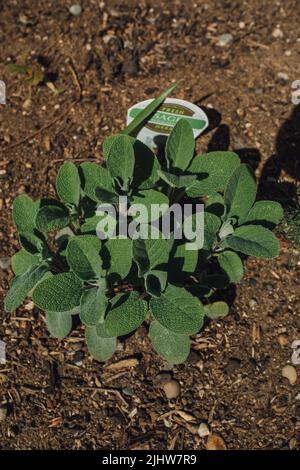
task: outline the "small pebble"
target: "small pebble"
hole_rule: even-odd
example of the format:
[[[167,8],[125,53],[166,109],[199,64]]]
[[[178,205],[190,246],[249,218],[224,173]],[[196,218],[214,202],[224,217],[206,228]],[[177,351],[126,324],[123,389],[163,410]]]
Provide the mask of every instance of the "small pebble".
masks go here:
[[[82,9],[81,5],[77,4],[73,4],[69,9],[69,12],[74,16],[78,16],[82,13]]]
[[[283,72],[278,72],[277,76],[280,81],[286,83],[289,79],[289,78],[288,74],[287,74]]]
[[[133,396],[134,394],[134,390],[130,387],[124,387],[122,390],[123,394],[129,396]]]
[[[282,368],[282,376],[287,379],[291,385],[294,385],[297,381],[297,373],[296,369],[292,366],[291,365],[287,365]]]
[[[207,441],[206,448],[208,450],[227,450],[226,445],[224,441],[221,436],[215,435],[210,435]]]
[[[210,430],[206,423],[204,423],[204,422],[200,424],[198,429],[198,433],[201,438],[208,437],[206,436],[210,435]]]
[[[249,304],[250,308],[254,309],[258,304],[256,300],[255,299],[251,299],[249,302]]]
[[[227,33],[220,35],[217,44],[218,46],[223,47],[229,46],[233,41],[233,36],[231,34]]]
[[[280,334],[277,339],[278,339],[278,341],[279,345],[283,347],[287,345],[289,341],[288,336],[285,334]]]
[[[274,29],[272,33],[272,35],[275,39],[280,38],[284,37],[283,36],[283,33],[281,29],[278,27]]]
[[[180,387],[179,383],[175,380],[170,380],[172,381],[165,382],[162,387],[163,390],[167,398],[170,399],[176,398],[179,396],[180,392]]]
[[[10,257],[2,257],[4,258],[0,258],[0,269],[5,270],[9,269],[11,262],[11,261]]]

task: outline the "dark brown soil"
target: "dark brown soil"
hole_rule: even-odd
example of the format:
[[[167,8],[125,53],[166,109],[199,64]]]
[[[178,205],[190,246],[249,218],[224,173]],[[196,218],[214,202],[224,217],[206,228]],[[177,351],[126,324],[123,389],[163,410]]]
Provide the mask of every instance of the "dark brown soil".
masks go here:
[[[206,108],[211,120],[211,129],[197,143],[199,151],[218,149],[236,149],[244,159],[256,169],[263,182],[273,176],[292,182],[297,175],[297,162],[300,158],[299,111],[291,102],[292,82],[300,78],[300,5],[298,0],[203,1],[101,2],[97,0],[82,0],[83,13],[77,18],[69,14],[70,0],[12,1],[0,2],[0,77],[7,85],[7,105],[0,108],[0,257],[12,255],[19,246],[11,220],[12,202],[16,194],[26,192],[34,197],[54,194],[55,174],[63,160],[101,159],[101,145],[104,137],[122,128],[128,107],[135,102],[154,96],[176,79],[185,78],[176,95]],[[83,330],[79,327],[64,341],[49,339],[42,313],[37,312],[28,300],[14,315],[5,314],[1,306],[0,338],[7,343],[7,364],[0,366],[0,406],[8,412],[0,421],[0,449],[204,449],[207,438],[199,437],[197,430],[200,423],[207,422],[212,433],[222,437],[228,449],[300,449],[300,408],[299,379],[293,386],[282,375],[282,368],[291,362],[292,341],[300,338],[300,282],[297,252],[283,239],[281,254],[276,261],[248,260],[244,279],[237,289],[231,313],[226,319],[208,324],[200,334],[193,338],[193,351],[188,362],[167,372],[182,385],[179,398],[168,401],[158,383],[157,375],[169,367],[153,353],[143,327],[121,344],[113,359],[106,366],[91,360],[83,343]],[[30,87],[21,76],[10,73],[5,66],[9,61],[16,62],[27,50],[30,54],[29,62],[43,64],[49,78],[62,93],[56,94],[45,85]],[[4,296],[11,273],[0,269],[0,295]],[[234,41],[227,47],[217,46],[218,38],[222,33],[231,33]],[[136,358],[118,369],[110,366],[125,358]]]

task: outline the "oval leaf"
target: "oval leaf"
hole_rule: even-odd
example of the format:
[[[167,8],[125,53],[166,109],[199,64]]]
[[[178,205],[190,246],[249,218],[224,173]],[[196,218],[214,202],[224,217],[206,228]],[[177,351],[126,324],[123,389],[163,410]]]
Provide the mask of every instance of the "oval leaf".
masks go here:
[[[242,279],[244,271],[242,262],[239,256],[235,253],[231,251],[223,251],[218,257],[218,262],[223,271],[225,272],[229,279],[231,283],[238,283]]]
[[[133,331],[140,326],[147,316],[148,309],[147,307],[147,303],[139,298],[139,294],[136,292],[132,292],[129,294],[121,294],[116,296],[113,300],[113,307],[107,314],[105,321],[105,328],[107,332],[113,336],[123,336]]]
[[[60,168],[57,176],[56,183],[56,190],[58,195],[63,202],[77,206],[79,202],[80,196],[80,180],[77,168],[75,164],[71,162],[65,162]]]
[[[46,323],[49,331],[52,337],[56,338],[61,339],[65,338],[70,332],[72,328],[72,316],[64,312],[56,312],[46,311]]]
[[[175,364],[179,364],[184,362],[187,358],[189,354],[190,350],[190,341],[188,335],[181,335],[173,332],[161,325],[158,321],[154,320],[150,325],[149,332],[149,336],[151,340],[153,347],[158,354],[164,359],[169,362]]]
[[[194,153],[195,142],[192,128],[189,122],[181,118],[176,124],[172,130],[168,138],[165,151],[168,164],[168,167],[172,170],[180,170],[184,171],[189,165],[193,157]]]
[[[102,362],[106,361],[111,358],[115,351],[117,342],[115,337],[106,338],[98,335],[97,332],[96,327],[86,327],[85,333],[85,337],[88,349],[93,358],[98,361]]]
[[[150,301],[150,309],[156,319],[166,328],[176,333],[189,335],[197,333],[203,325],[204,311],[202,303],[195,297],[184,289],[170,285],[169,285],[164,293],[158,298],[152,298]]]
[[[81,280],[91,280],[102,274],[102,264],[100,256],[101,242],[97,236],[91,235],[83,235],[70,238],[67,248],[67,260],[70,267]]]
[[[236,251],[238,251],[247,255],[270,259],[279,255],[279,242],[273,233],[269,230],[261,226],[251,225],[246,225],[237,228],[232,235],[227,238],[224,242],[224,246],[228,247]]]

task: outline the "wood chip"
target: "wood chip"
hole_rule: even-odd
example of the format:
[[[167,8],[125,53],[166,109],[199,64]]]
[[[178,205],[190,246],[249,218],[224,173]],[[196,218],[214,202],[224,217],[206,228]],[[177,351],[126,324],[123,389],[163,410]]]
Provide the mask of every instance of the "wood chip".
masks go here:
[[[119,370],[119,369],[135,367],[139,364],[139,361],[135,358],[129,358],[131,359],[127,359],[121,360],[112,364],[107,365],[105,368],[111,370]]]
[[[291,365],[287,365],[282,368],[282,376],[287,379],[291,385],[294,385],[297,381],[297,373],[296,369],[292,366]]]
[[[208,439],[206,445],[206,449],[209,450],[227,450],[226,444],[225,444],[224,440],[220,436],[212,434]]]

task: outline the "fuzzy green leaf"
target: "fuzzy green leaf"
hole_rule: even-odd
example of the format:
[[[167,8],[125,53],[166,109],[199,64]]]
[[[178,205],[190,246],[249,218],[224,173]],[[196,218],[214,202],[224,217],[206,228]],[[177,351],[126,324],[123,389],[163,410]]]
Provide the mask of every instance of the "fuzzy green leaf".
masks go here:
[[[240,159],[236,153],[225,151],[216,151],[196,156],[188,169],[189,173],[195,173],[198,175],[199,181],[194,182],[187,190],[188,197],[196,197],[210,195],[216,192],[223,192],[233,172],[240,164]]]
[[[204,242],[203,249],[207,250],[211,250],[215,241],[216,241],[217,235],[218,232],[221,226],[221,219],[214,214],[209,212],[205,212],[204,215]]]
[[[79,306],[82,293],[82,282],[75,274],[71,272],[58,274],[46,279],[39,283],[33,292],[32,297],[33,302],[41,309],[46,311],[63,312],[69,311],[78,306]]]
[[[91,327],[86,327],[85,334],[86,343],[89,351],[93,358],[100,362],[108,361],[113,355],[116,349],[117,341],[115,337],[110,337],[108,338],[102,337],[97,334],[97,330],[95,326]]]
[[[13,209],[12,213],[13,221],[19,233],[22,232],[32,232],[35,227],[35,220],[38,209],[39,209],[40,201],[33,201],[29,196],[25,195],[18,195],[14,201],[13,205]]]
[[[151,322],[149,330],[149,336],[151,340],[153,347],[158,354],[164,359],[169,362],[175,364],[179,364],[184,362],[187,358],[189,354],[190,350],[190,341],[188,336],[179,334],[173,332],[161,325],[158,321],[155,320]]]
[[[52,204],[50,205],[46,205],[41,207],[38,212],[36,218],[36,227],[42,232],[49,232],[49,231],[62,229],[68,225],[70,220],[69,213],[68,209],[64,205]]]
[[[184,175],[178,176],[168,172],[159,169],[158,174],[162,180],[166,182],[170,187],[175,188],[182,188],[189,187],[192,183],[192,182],[196,180],[197,176],[195,175]]]
[[[205,211],[213,214],[219,217],[223,217],[225,210],[225,206],[223,197],[218,193],[214,193],[209,196],[208,197],[205,204]]]
[[[62,339],[66,337],[70,332],[72,328],[72,316],[65,312],[56,312],[46,311],[46,324],[51,336],[55,338]]]
[[[79,204],[80,194],[80,180],[77,168],[75,164],[71,162],[65,162],[60,168],[57,176],[56,183],[56,190],[58,195],[63,202],[67,204],[71,204],[76,206]]]
[[[134,204],[141,204],[145,209],[148,216],[148,222],[153,221],[159,218],[159,216],[167,211],[169,207],[169,200],[167,196],[163,193],[155,190],[149,189],[151,190],[145,190],[139,191],[139,193],[132,198],[131,206]],[[154,211],[151,210],[154,204],[160,205],[164,205],[160,214],[158,214]],[[129,209],[129,214],[131,214],[132,208]],[[147,223],[147,220],[143,222]]]
[[[128,183],[132,180],[133,176],[135,160],[132,139],[125,135],[116,135],[111,142],[109,149],[107,153],[107,166],[109,171],[112,178],[116,178],[124,189],[128,189]]]
[[[108,171],[106,168],[104,168],[98,164],[90,162],[85,162],[80,165],[79,170],[80,177],[83,190],[86,195],[95,202],[99,202],[99,198],[96,195],[95,188],[101,188],[110,192],[114,193],[114,188],[112,180]]]
[[[147,273],[146,272],[145,279],[145,287],[147,292],[152,295],[156,297],[159,297],[166,287],[168,274],[167,272],[158,270],[154,270]]]
[[[103,281],[101,286],[92,288],[84,291],[81,298],[80,305],[80,318],[83,324],[87,326],[92,326],[104,321],[104,318],[108,303],[108,301],[105,295],[105,281],[101,280]]]
[[[283,211],[282,207],[278,202],[265,200],[256,202],[250,210],[245,219],[242,223],[251,224],[259,224],[264,226],[267,228],[273,228],[279,223],[283,216]]]
[[[93,235],[82,235],[70,238],[67,248],[67,260],[70,267],[81,280],[91,280],[101,275],[102,271],[102,262],[100,256],[101,242],[97,236]]]
[[[168,262],[169,256],[169,245],[168,240],[163,239],[160,233],[160,238],[156,239],[152,238],[144,239],[139,238],[133,240],[133,258],[138,266],[139,272],[139,276],[143,276],[147,272],[158,266],[162,266]]]
[[[167,141],[165,150],[168,167],[172,170],[180,170],[184,171],[189,165],[193,157],[194,153],[195,142],[192,128],[189,122],[181,118],[176,124],[172,130],[169,136]]]
[[[172,85],[166,89],[155,99],[135,117],[131,123],[122,131],[123,134],[135,136],[141,127],[165,100],[170,93],[177,87],[181,80],[179,80]]]
[[[40,263],[40,259],[38,255],[34,255],[28,252],[24,249],[19,250],[15,255],[13,255],[11,259],[12,269],[15,275],[18,276],[24,273],[27,269],[33,265],[36,265]]]
[[[223,271],[225,272],[229,279],[231,283],[238,283],[242,279],[244,272],[243,268],[243,264],[239,256],[235,253],[231,251],[225,251],[220,253],[218,257],[218,262]]]
[[[168,270],[170,274],[170,279],[179,279],[184,278],[195,271],[197,265],[198,259],[198,250],[186,250],[186,244],[180,244],[175,247],[171,253],[169,262],[168,266]]]
[[[4,305],[6,311],[11,312],[18,308],[30,292],[43,277],[48,270],[48,267],[44,265],[38,265],[40,266],[33,265],[21,275],[14,277],[10,285],[9,291],[5,299]]]
[[[103,204],[104,203],[114,204],[118,202],[118,195],[116,192],[108,191],[107,189],[99,187],[98,186],[95,190],[95,194],[98,199],[99,202],[100,200]]]
[[[145,144],[138,140],[134,140],[133,149],[134,149],[135,163],[134,169],[132,186],[141,190],[146,189],[150,189],[154,187],[159,178],[158,173],[160,169],[160,164],[157,157],[154,154]]]
[[[113,336],[122,336],[128,334],[138,328],[146,318],[148,310],[147,303],[139,298],[139,294],[136,292],[132,292],[128,294],[118,294],[113,300],[113,308],[108,311],[105,321],[105,327],[107,332]]]
[[[103,270],[106,270],[109,277],[112,282],[119,280],[123,280],[128,274],[131,268],[132,262],[132,240],[128,238],[111,238],[104,244],[101,250],[101,257],[103,261]]]
[[[156,319],[166,328],[176,333],[189,335],[197,333],[203,325],[204,310],[202,303],[185,289],[169,285],[163,294],[158,298],[152,298],[150,301],[150,309]]]
[[[242,164],[234,171],[228,182],[224,195],[225,204],[227,208],[227,218],[236,218],[239,224],[248,213],[255,201],[257,189],[256,180],[252,170],[246,164]]]
[[[270,259],[279,255],[279,242],[273,233],[268,229],[258,225],[245,225],[240,227],[239,227],[234,231],[233,235],[229,236],[224,242],[224,246],[245,254],[262,258]]]
[[[217,301],[210,304],[204,306],[205,315],[210,318],[213,319],[227,316],[229,312],[229,308],[226,302],[221,301]]]
[[[32,254],[36,254],[40,253],[44,255],[46,255],[47,250],[47,246],[44,239],[42,235],[37,232],[33,233],[34,232],[27,232],[25,233],[20,233],[19,238],[20,238],[20,242],[22,246],[28,253]]]

